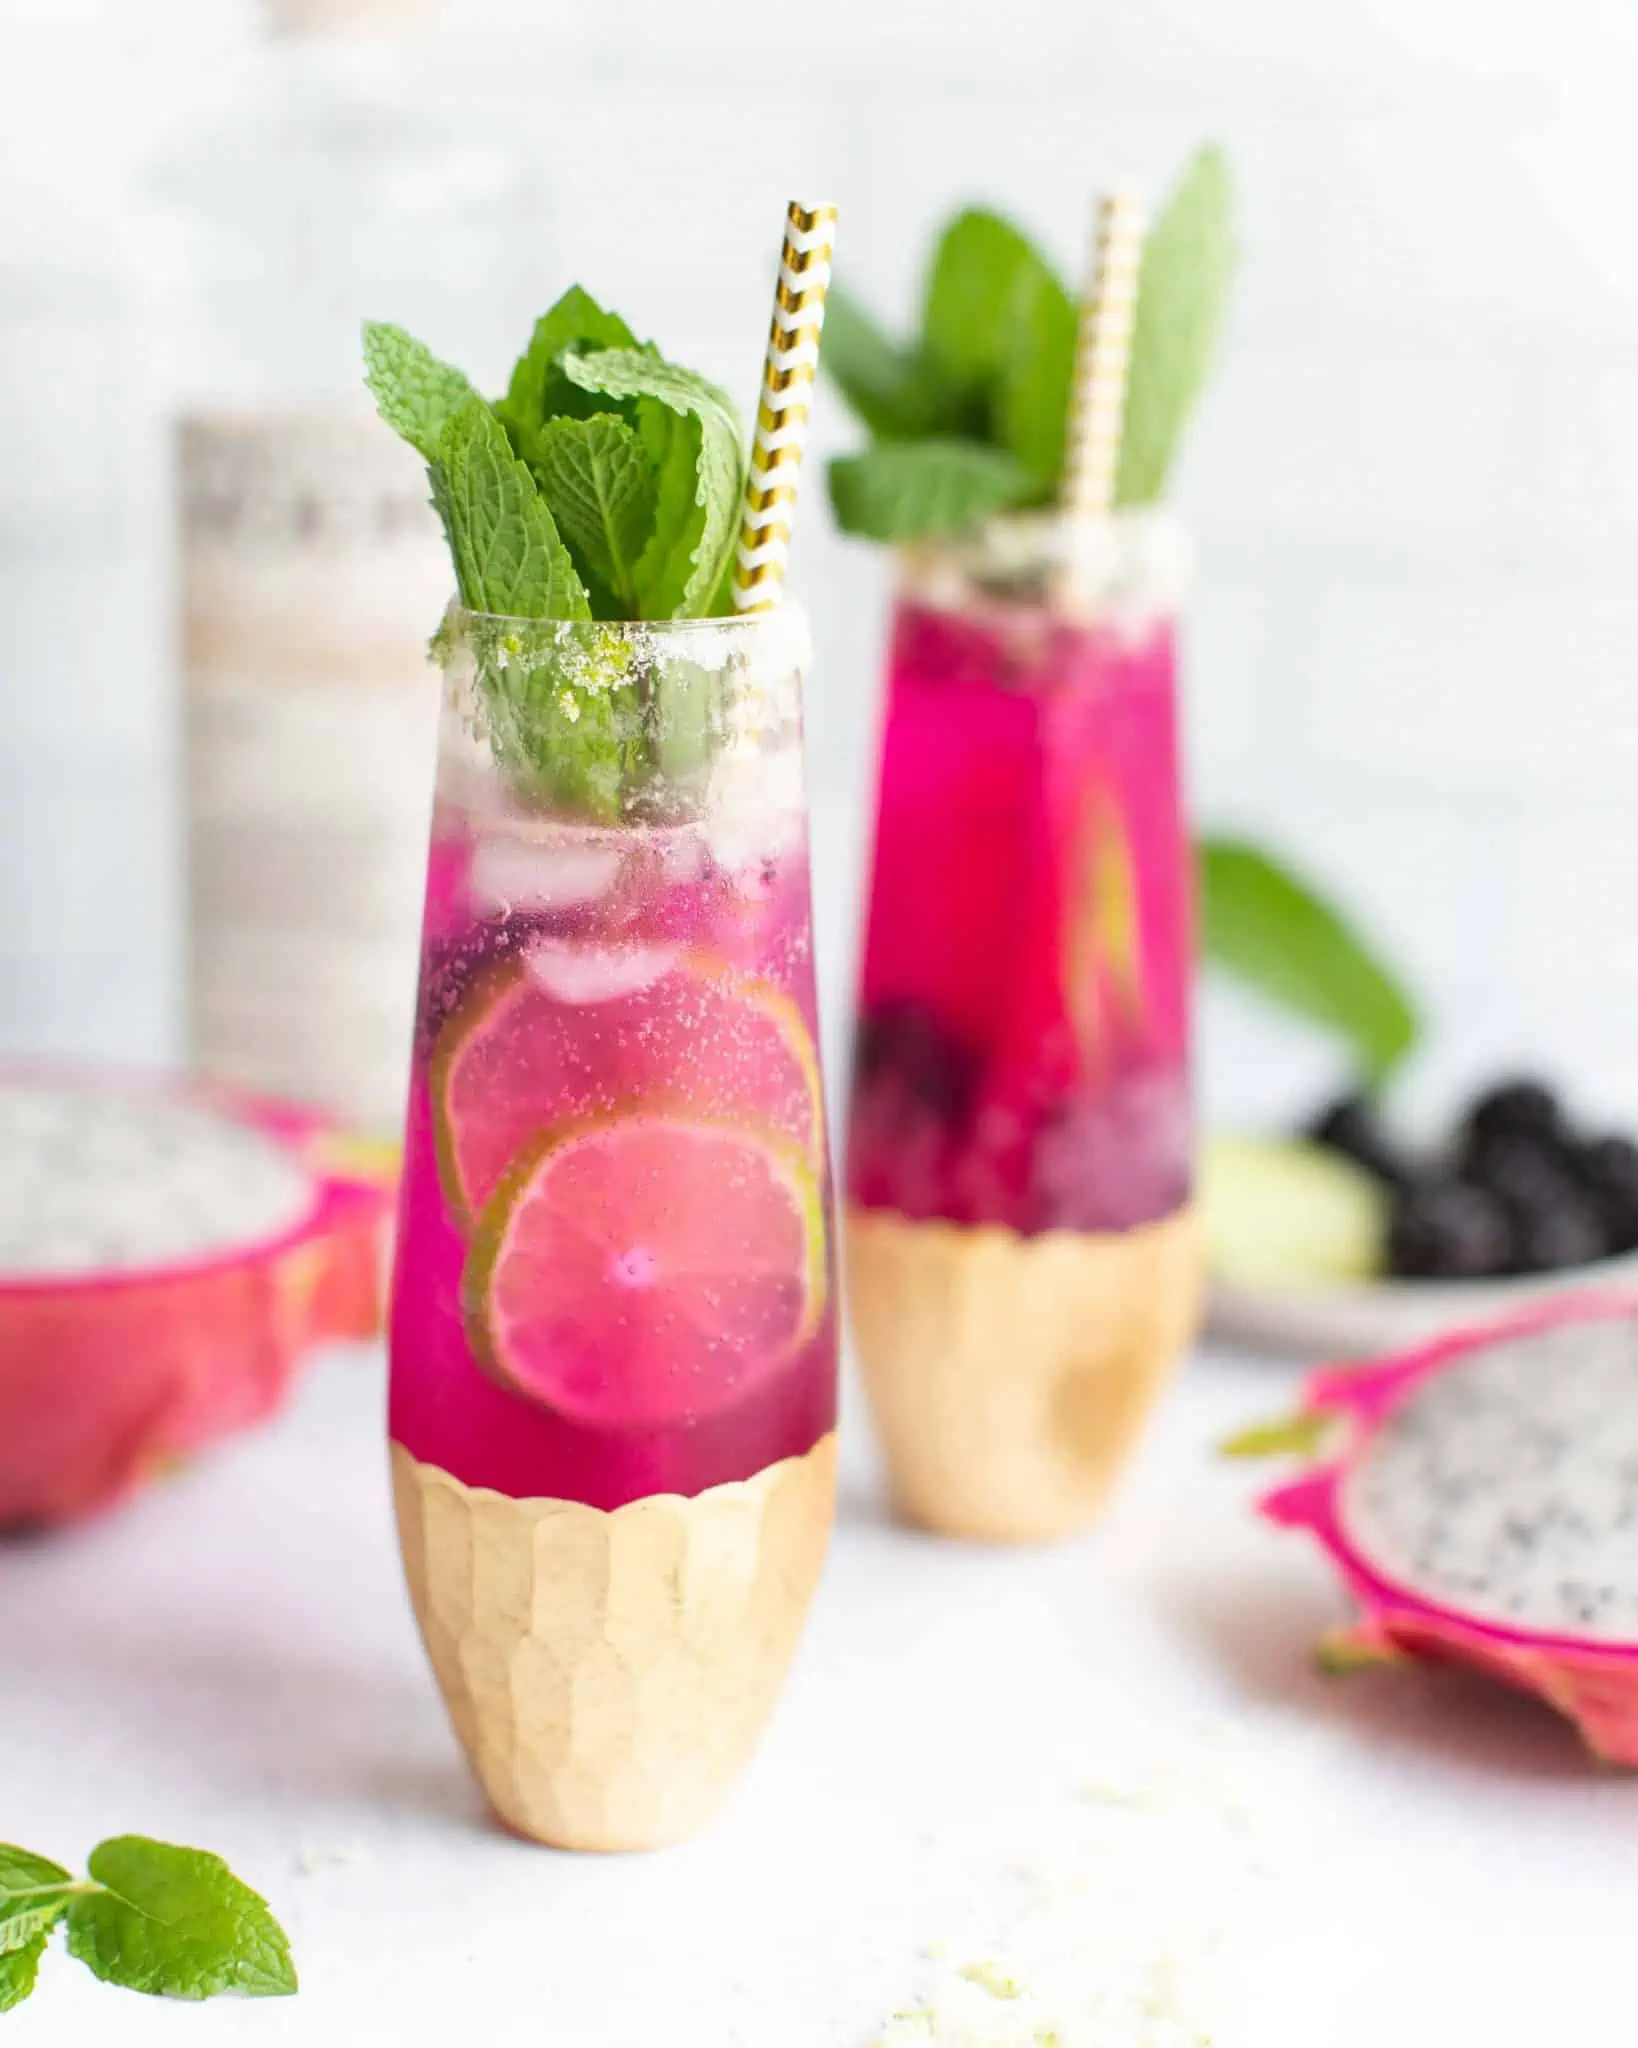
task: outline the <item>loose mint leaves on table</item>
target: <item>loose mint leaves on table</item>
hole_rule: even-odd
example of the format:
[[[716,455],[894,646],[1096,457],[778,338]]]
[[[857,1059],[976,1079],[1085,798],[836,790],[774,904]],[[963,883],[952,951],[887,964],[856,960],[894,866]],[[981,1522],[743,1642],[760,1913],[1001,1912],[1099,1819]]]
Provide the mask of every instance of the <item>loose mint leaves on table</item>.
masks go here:
[[[848,293],[833,285],[826,315],[824,366],[874,441],[864,452],[833,461],[829,474],[833,506],[843,529],[877,540],[902,541],[955,530],[1000,511],[1051,504],[1059,494],[1077,329],[1076,300],[1020,230],[992,212],[970,209],[952,221],[937,245],[924,292],[919,335],[907,344],[894,343]],[[1116,497],[1119,506],[1149,505],[1162,498],[1182,431],[1206,380],[1237,260],[1231,177],[1222,151],[1208,147],[1195,156],[1153,224],[1143,252]]]
[[[59,1864],[19,1848],[0,1844],[0,2013],[20,2004],[34,1990],[40,1959],[59,1924],[65,1927],[68,1952],[107,1982],[152,1995],[197,2000],[228,1992],[256,1998],[294,1994],[298,1981],[286,1936],[266,1903],[213,1854],[132,1835],[105,1840],[90,1854],[87,1878],[77,1880]]]
[[[542,784],[557,802],[599,823],[617,818],[623,784],[640,766],[613,685],[624,675],[619,637],[581,639],[561,662],[533,647],[523,659],[514,633],[493,620],[657,621],[715,616],[732,611],[729,572],[745,475],[745,442],[733,404],[718,387],[637,340],[625,322],[574,286],[539,320],[502,397],[491,404],[458,372],[397,326],[370,323],[363,333],[367,380],[383,418],[427,460],[432,499],[448,537],[461,603],[489,620],[473,628],[478,674],[498,758]]]

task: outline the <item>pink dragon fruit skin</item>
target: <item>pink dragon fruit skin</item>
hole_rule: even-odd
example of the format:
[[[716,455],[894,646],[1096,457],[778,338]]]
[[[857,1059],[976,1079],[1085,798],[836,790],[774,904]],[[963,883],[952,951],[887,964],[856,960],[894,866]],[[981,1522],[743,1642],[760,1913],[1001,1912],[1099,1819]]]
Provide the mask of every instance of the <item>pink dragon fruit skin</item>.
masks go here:
[[[222,1089],[109,1083],[81,1075],[34,1069],[0,1074],[13,1089],[84,1093],[88,1106],[147,1098],[188,1105],[274,1141],[305,1175],[311,1191],[306,1213],[262,1239],[121,1270],[0,1274],[0,1528],[59,1524],[107,1507],[152,1475],[276,1409],[302,1356],[325,1341],[372,1336],[380,1325],[382,1250],[391,1192],[385,1176],[347,1169],[344,1142],[331,1124],[305,1112]]]
[[[1611,1764],[1638,1768],[1638,1637],[1629,1641],[1510,1625],[1439,1602],[1372,1561],[1347,1516],[1347,1483],[1388,1421],[1419,1388],[1460,1362],[1514,1340],[1614,1320],[1638,1323],[1638,1295],[1603,1293],[1537,1306],[1497,1323],[1454,1333],[1408,1354],[1367,1366],[1328,1370],[1313,1377],[1304,1390],[1303,1413],[1313,1419],[1335,1418],[1347,1432],[1340,1452],[1262,1498],[1260,1511],[1279,1526],[1309,1530],[1329,1553],[1359,1611],[1356,1621],[1329,1634],[1321,1645],[1322,1660],[1335,1669],[1405,1657],[1459,1662],[1550,1703],[1573,1723],[1594,1755]]]

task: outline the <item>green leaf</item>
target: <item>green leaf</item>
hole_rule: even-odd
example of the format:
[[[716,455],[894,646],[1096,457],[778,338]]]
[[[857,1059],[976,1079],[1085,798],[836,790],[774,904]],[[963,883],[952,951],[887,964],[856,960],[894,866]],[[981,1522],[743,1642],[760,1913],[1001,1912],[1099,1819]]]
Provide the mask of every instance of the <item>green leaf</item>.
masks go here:
[[[503,428],[489,406],[474,396],[446,426],[433,476],[434,499],[448,529],[463,601],[471,610],[512,617],[585,619],[591,616],[586,591],[563,544],[550,511],[527,466],[515,454]]]
[[[654,552],[646,551],[636,581],[645,617],[700,615],[716,589],[733,546],[743,488],[744,452],[739,425],[730,401],[712,382],[648,352],[633,349],[610,349],[562,358],[564,373],[580,388],[619,400],[639,401],[640,431],[643,400],[699,422],[700,438],[695,464],[694,509],[701,513],[696,537],[691,519],[672,527],[676,537]],[[656,462],[661,471],[660,497],[668,518],[679,510],[680,486],[671,469],[679,460],[675,443]],[[681,578],[679,601],[669,613],[656,609],[651,594],[667,595]],[[645,444],[654,456],[654,438],[645,434]]]
[[[0,2013],[10,2010],[28,1998],[35,1987],[40,1961],[47,1945],[48,1933],[39,1932],[21,1946],[0,1953]]]
[[[1184,425],[1206,381],[1238,257],[1231,175],[1223,152],[1211,147],[1196,154],[1149,233],[1143,253],[1116,491],[1117,504],[1148,504],[1161,499]]]
[[[382,419],[430,461],[436,459],[444,431],[455,414],[476,395],[465,375],[437,358],[399,326],[368,321],[364,328],[365,380],[376,399]]]
[[[638,615],[648,620],[682,616],[695,581],[696,559],[704,538],[708,507],[699,487],[704,428],[697,414],[676,412],[654,399],[637,401],[637,430],[657,477],[651,531],[634,571]]]
[[[513,369],[506,397],[495,408],[522,455],[532,454],[532,436],[548,419],[562,415],[586,417],[599,410],[597,403],[565,376],[559,358],[571,349],[637,348],[634,335],[619,315],[605,309],[579,286],[571,286],[537,322],[529,344]]]
[[[845,531],[872,539],[895,541],[958,530],[1002,509],[1026,502],[1032,492],[1032,479],[1010,455],[978,443],[950,440],[876,444],[859,454],[833,460],[827,473],[831,499],[837,520]]]
[[[849,406],[871,433],[883,440],[898,441],[959,429],[969,409],[946,387],[931,364],[914,351],[896,346],[851,295],[833,285],[827,297],[820,366],[834,379]]]
[[[76,1884],[69,1872],[52,1861],[11,1845],[0,1844],[0,1957],[27,1948],[48,1932],[65,1910]]]
[[[1206,838],[1198,846],[1203,951],[1212,962],[1271,1001],[1345,1040],[1370,1079],[1385,1078],[1413,1048],[1421,1027],[1410,998],[1389,967],[1315,890],[1258,848],[1231,838]]]
[[[68,1908],[68,1950],[103,1980],[149,1994],[196,2000],[232,1990],[254,1998],[294,1993],[297,1980],[285,1934],[264,1900],[237,1878],[216,1854],[126,1835],[101,1843],[88,1860],[90,1875],[105,1889],[77,1894]]]
[[[1043,497],[1056,496],[1062,470],[1078,328],[1077,308],[1057,278],[1042,266],[1038,271],[1022,270],[1015,285],[1011,321],[1013,339],[1003,362],[994,399],[994,420],[997,437],[1035,481]]]
[[[560,416],[547,422],[533,439],[531,466],[563,536],[588,572],[611,591],[629,617],[636,611],[636,571],[654,516],[659,474],[638,433],[618,417],[601,413],[585,421]]]
[[[988,402],[999,385],[1016,342],[1020,323],[1045,287],[1057,284],[1049,266],[1019,230],[995,213],[974,208],[958,215],[945,231],[936,250],[925,290],[920,354],[954,391]]]

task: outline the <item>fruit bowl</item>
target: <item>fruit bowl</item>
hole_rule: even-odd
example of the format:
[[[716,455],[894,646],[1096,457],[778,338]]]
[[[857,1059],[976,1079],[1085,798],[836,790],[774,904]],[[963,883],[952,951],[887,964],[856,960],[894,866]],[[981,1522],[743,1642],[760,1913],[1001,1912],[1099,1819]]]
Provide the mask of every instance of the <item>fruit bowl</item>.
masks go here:
[[[1209,1139],[1199,1169],[1212,1272],[1208,1309],[1208,1334],[1246,1348],[1340,1361],[1425,1343],[1451,1330],[1593,1290],[1628,1287],[1638,1281],[1638,1147],[1624,1136],[1585,1135],[1541,1082],[1512,1081],[1477,1096],[1445,1142],[1411,1148],[1387,1133],[1372,1107],[1356,1096],[1331,1105],[1299,1136]]]
[[[262,1419],[277,1407],[300,1360],[323,1341],[370,1336],[379,1327],[381,1251],[389,1188],[384,1175],[350,1159],[342,1136],[314,1115],[225,1091],[35,1069],[0,1071],[0,1529],[61,1523],[106,1506],[221,1436]]]

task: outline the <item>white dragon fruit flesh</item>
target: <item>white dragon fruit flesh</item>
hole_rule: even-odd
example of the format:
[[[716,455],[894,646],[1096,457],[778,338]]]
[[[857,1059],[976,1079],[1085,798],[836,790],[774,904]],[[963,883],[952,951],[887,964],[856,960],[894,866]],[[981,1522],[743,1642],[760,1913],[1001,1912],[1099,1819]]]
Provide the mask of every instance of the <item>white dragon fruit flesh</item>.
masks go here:
[[[373,1334],[379,1318],[381,1242],[388,1194],[381,1174],[346,1170],[332,1127],[303,1112],[214,1090],[113,1083],[65,1074],[0,1073],[0,1528],[61,1522],[103,1506],[220,1435],[263,1417],[277,1405],[301,1356],[318,1342]]]
[[[1638,1299],[1606,1296],[1553,1304],[1377,1364],[1325,1372],[1309,1382],[1293,1442],[1313,1429],[1326,1447],[1315,1467],[1264,1497],[1260,1508],[1276,1524],[1308,1530],[1330,1552],[1358,1609],[1358,1621],[1327,1638],[1321,1653],[1334,1668],[1404,1656],[1460,1661],[1549,1702],[1572,1720],[1593,1752],[1612,1763],[1638,1767]]]

